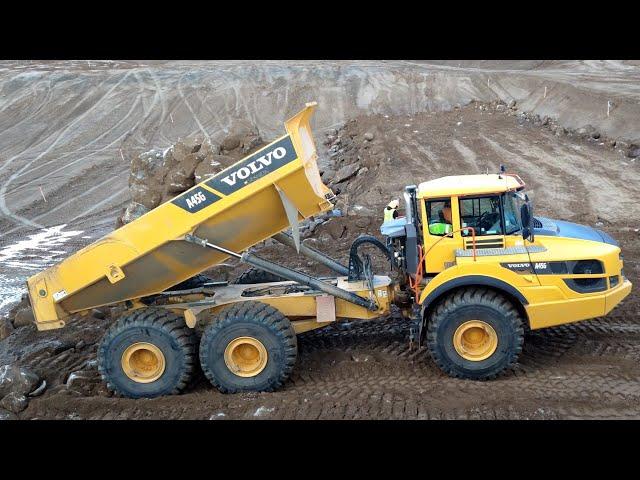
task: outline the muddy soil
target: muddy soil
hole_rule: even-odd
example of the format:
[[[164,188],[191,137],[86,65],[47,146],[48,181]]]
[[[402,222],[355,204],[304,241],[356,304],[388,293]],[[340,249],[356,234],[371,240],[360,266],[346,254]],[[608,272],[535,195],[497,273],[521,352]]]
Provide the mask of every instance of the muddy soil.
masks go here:
[[[366,323],[348,322],[300,335],[298,361],[290,380],[278,392],[222,395],[200,377],[186,393],[179,396],[145,400],[132,400],[112,397],[100,384],[93,360],[95,342],[110,322],[97,319],[73,323],[60,332],[36,333],[32,327],[23,327],[9,339],[17,345],[42,343],[39,348],[32,348],[20,362],[42,367],[39,373],[55,365],[61,380],[41,397],[33,399],[19,418],[84,419],[363,419],[640,419],[640,301],[634,294],[605,318],[528,333],[518,366],[514,370],[494,381],[478,382],[452,379],[441,373],[425,350],[410,351],[408,345],[408,324],[401,319],[389,318]],[[640,274],[640,241],[636,232],[613,228],[612,233],[621,241],[626,254],[626,271],[631,281],[637,284]],[[61,386],[63,377],[78,369],[84,370],[68,388]],[[78,337],[87,343],[77,348]]]

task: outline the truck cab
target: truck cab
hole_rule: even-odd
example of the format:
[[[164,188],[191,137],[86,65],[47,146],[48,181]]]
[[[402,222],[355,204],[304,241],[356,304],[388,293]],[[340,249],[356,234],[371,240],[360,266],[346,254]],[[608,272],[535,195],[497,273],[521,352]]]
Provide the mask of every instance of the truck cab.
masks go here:
[[[546,218],[534,218],[529,200],[524,192],[525,184],[518,175],[502,172],[498,174],[449,176],[405,188],[405,216],[383,224],[381,229],[398,270],[404,273],[404,290],[413,301],[412,315],[418,328],[418,341],[426,344],[436,364],[449,375],[461,378],[490,379],[514,365],[522,348],[525,328],[536,329],[600,317],[607,314],[630,293],[631,284],[624,276],[621,250],[616,241],[606,233],[587,226]]]
[[[422,221],[422,230],[425,251],[429,251],[428,261],[425,266],[425,271],[430,274],[441,272],[456,263],[456,250],[469,250],[474,248],[474,239],[476,249],[505,248],[524,244],[521,234],[520,208],[526,201],[521,191],[526,186],[519,177],[512,175],[464,175],[444,177],[420,184],[417,191]]]
[[[503,173],[498,174],[447,176],[408,187],[405,196],[406,217],[396,220],[393,228],[383,225],[382,233],[387,235],[387,244],[394,252],[394,256],[411,278],[410,285],[420,280],[419,302],[428,318],[428,308],[433,308],[447,293],[463,286],[487,287],[499,291],[515,304],[532,329],[563,324],[605,315],[630,293],[631,283],[624,277],[622,254],[618,244],[609,234],[590,227],[544,217],[534,218],[531,213],[532,208],[525,192],[526,185],[518,175]],[[412,224],[403,231],[399,228],[403,222]],[[420,233],[411,239],[413,229]]]

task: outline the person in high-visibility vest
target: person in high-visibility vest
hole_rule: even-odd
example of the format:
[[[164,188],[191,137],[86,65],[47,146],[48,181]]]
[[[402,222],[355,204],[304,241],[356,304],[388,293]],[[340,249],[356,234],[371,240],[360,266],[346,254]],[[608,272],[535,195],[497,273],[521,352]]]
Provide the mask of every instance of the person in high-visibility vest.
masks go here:
[[[431,223],[429,226],[429,232],[434,235],[445,235],[453,231],[452,224],[451,209],[450,202],[446,202],[440,213],[441,218],[439,222]]]
[[[398,216],[399,201],[397,200],[393,200],[388,203],[384,210],[384,222],[390,221],[396,219]]]

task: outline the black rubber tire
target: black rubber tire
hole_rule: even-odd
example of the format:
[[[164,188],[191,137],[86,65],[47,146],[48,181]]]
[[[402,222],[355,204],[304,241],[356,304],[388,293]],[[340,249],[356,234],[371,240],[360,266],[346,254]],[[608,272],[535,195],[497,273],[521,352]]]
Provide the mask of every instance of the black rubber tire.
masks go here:
[[[190,382],[197,367],[197,338],[192,330],[186,326],[182,317],[163,309],[145,308],[135,311],[119,319],[107,330],[98,348],[98,369],[109,390],[126,397],[135,398],[149,398],[180,393]],[[166,364],[164,373],[156,380],[150,383],[138,383],[128,377],[124,372],[121,365],[122,354],[130,345],[137,342],[148,342],[158,347],[164,355]]]
[[[263,270],[256,268],[250,268],[241,274],[234,282],[236,284],[252,284],[263,283],[278,282],[287,281],[287,279]]]
[[[202,287],[205,284],[214,280],[209,277],[201,274],[198,274],[184,281],[165,289],[165,291],[169,291],[186,290],[198,288]]]
[[[489,289],[472,287],[458,290],[438,304],[430,318],[427,329],[427,345],[433,359],[440,369],[452,377],[479,380],[492,379],[515,366],[522,349],[524,338],[523,320],[513,304],[497,292]],[[459,325],[469,320],[481,320],[491,325],[498,335],[498,345],[496,351],[487,359],[480,361],[467,360],[458,354],[453,343],[453,336]]]
[[[200,364],[205,375],[212,384],[223,393],[234,393],[244,391],[272,391],[280,388],[290,375],[297,359],[297,340],[295,332],[288,318],[275,308],[259,302],[248,301],[234,304],[221,312],[205,330],[200,343]],[[268,358],[265,368],[255,377],[242,377],[235,374],[228,368],[224,360],[224,350],[233,339],[242,336],[249,336],[260,340],[267,350]]]

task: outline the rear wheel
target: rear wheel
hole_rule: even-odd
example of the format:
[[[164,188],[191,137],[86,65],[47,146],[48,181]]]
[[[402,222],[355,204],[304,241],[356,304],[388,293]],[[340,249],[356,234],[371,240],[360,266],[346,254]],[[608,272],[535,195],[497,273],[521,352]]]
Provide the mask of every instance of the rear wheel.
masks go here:
[[[200,342],[200,361],[202,369],[209,381],[223,393],[233,393],[243,391],[272,391],[280,387],[290,375],[297,357],[297,341],[295,332],[288,319],[280,312],[271,306],[258,302],[247,301],[233,305],[222,311],[205,330]]]
[[[153,397],[180,393],[189,383],[196,367],[197,340],[192,330],[185,326],[183,318],[168,311],[150,308],[137,310],[123,317],[110,327],[103,338],[98,349],[98,366],[100,374],[110,390],[130,398]]]
[[[429,322],[427,333],[427,344],[433,359],[444,372],[453,377],[482,380],[494,378],[515,365],[521,352],[524,339],[523,321],[511,302],[495,291],[481,288],[470,288],[459,290],[441,302],[436,308]]]

